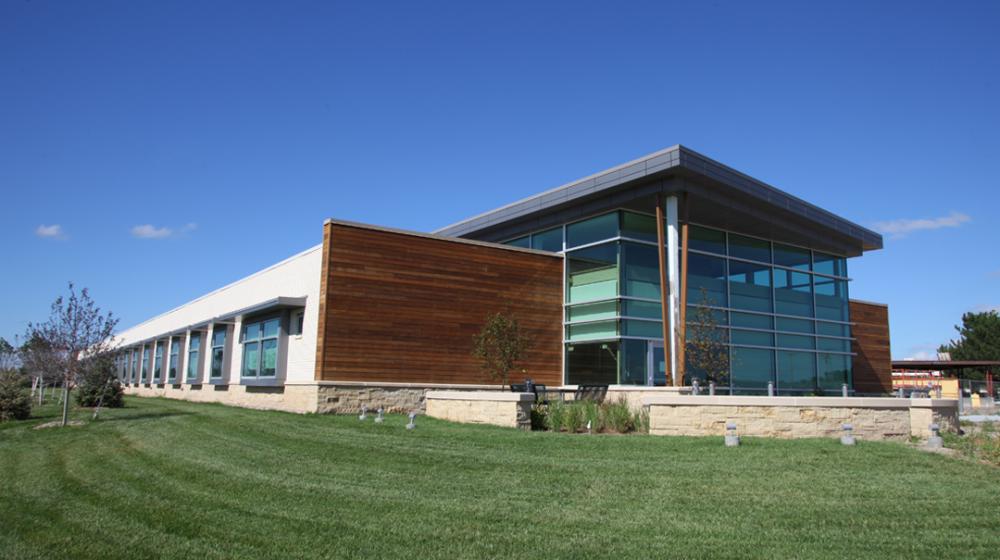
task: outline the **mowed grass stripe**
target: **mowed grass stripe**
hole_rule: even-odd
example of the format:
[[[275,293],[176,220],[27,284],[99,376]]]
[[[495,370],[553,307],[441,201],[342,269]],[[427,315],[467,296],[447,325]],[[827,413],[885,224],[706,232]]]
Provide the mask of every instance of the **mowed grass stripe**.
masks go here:
[[[0,557],[138,558],[519,557],[804,557],[833,558],[880,555],[994,557],[1000,542],[994,530],[1000,485],[997,468],[921,453],[902,445],[866,442],[849,449],[832,440],[779,441],[748,439],[740,449],[725,449],[718,438],[612,437],[521,432],[486,426],[461,426],[419,417],[416,431],[404,431],[405,417],[390,415],[382,426],[348,417],[306,416],[155,399],[129,399],[127,409],[107,411],[101,421],[80,428],[29,430],[32,421],[0,430],[0,462],[5,474],[0,486]]]

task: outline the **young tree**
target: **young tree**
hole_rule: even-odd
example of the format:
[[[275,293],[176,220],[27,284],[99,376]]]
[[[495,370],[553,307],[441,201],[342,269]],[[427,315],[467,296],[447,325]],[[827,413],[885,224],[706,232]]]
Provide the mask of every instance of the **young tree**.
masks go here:
[[[499,382],[503,385],[509,385],[509,375],[528,346],[528,339],[521,330],[518,321],[513,317],[500,311],[488,317],[481,331],[476,336],[474,344],[474,355],[482,361],[482,368],[489,378]]]
[[[959,338],[939,347],[939,352],[950,352],[952,360],[990,360],[995,361],[1000,360],[1000,315],[996,310],[976,313],[969,312],[962,315],[962,325],[954,327],[959,334]],[[985,371],[976,371],[979,376],[983,375]]]
[[[716,311],[708,307],[715,304],[705,288],[701,288],[698,304],[693,309],[693,313],[689,314],[686,327],[686,359],[689,365],[688,376],[703,376],[706,380],[722,384],[728,380],[730,372],[729,354],[725,339],[724,329],[719,328]]]
[[[83,360],[100,356],[112,351],[114,347],[113,333],[118,321],[110,312],[103,314],[90,297],[86,287],[78,293],[70,282],[68,298],[59,297],[53,302],[49,319],[41,324],[29,324],[26,335],[28,351],[23,361],[34,369],[46,372],[58,372],[61,378],[63,394],[62,427],[66,425],[68,420],[70,390],[76,384]]]

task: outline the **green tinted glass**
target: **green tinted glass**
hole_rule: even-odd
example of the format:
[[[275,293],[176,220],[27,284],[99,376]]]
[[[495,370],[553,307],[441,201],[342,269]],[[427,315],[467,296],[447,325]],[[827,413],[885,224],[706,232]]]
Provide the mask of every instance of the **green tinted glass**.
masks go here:
[[[722,255],[726,255],[725,233],[721,231],[705,228],[698,226],[689,226],[689,249],[714,253]]]
[[[562,251],[563,247],[562,232],[562,226],[531,235],[531,248],[545,251],[556,252]]]
[[[617,321],[611,320],[592,323],[574,324],[567,326],[566,331],[568,340],[590,340],[606,338],[612,338],[618,336]]]
[[[655,217],[624,211],[622,214],[622,229],[621,236],[626,237],[654,242],[657,242],[658,236]]]
[[[767,241],[735,234],[729,234],[729,255],[734,257],[770,263],[771,257],[770,243]]]
[[[566,229],[567,243],[567,247],[574,247],[616,237],[618,236],[618,212],[613,212],[568,225]]]

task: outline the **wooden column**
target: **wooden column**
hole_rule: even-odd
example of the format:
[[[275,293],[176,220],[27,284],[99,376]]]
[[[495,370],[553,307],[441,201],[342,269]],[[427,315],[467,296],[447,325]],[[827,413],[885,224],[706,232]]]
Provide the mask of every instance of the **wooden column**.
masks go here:
[[[684,192],[682,201],[681,244],[680,269],[679,304],[677,357],[678,361],[677,367],[680,380],[680,385],[684,385],[684,376],[686,369],[685,359],[686,349],[686,324],[687,290],[688,255],[689,235],[689,209],[688,194]]]
[[[667,294],[667,264],[665,252],[666,241],[665,236],[665,222],[663,198],[659,193],[656,197],[656,211],[659,271],[660,285],[662,329],[663,333],[666,386],[673,386],[673,373],[671,365],[672,359],[670,352],[671,346],[669,338],[669,314]]]

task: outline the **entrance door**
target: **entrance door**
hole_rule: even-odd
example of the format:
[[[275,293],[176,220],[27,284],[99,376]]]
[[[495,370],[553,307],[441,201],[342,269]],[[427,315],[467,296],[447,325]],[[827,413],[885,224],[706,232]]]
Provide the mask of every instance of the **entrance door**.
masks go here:
[[[648,341],[647,362],[647,385],[656,386],[666,386],[666,381],[665,355],[663,342]]]

